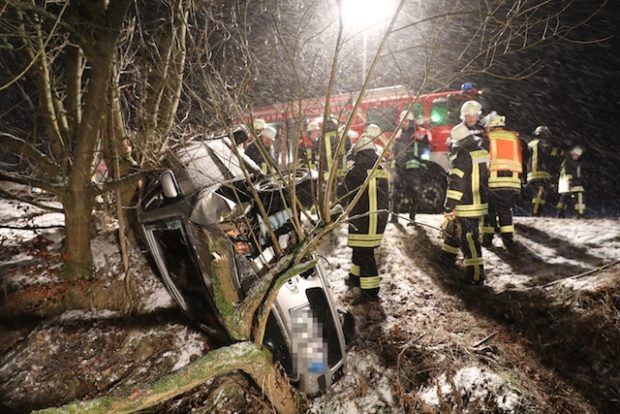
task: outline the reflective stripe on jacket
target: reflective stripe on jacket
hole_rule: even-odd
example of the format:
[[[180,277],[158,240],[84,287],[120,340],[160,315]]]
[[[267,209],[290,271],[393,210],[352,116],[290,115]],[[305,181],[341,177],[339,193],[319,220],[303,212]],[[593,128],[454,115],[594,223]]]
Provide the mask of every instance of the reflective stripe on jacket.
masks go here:
[[[559,149],[548,145],[547,142],[541,139],[534,139],[528,143],[529,152],[527,182],[538,180],[547,180],[551,178],[550,168],[554,158],[557,159],[561,153]]]
[[[562,164],[558,186],[558,193],[563,194],[563,193],[580,192],[584,191],[581,178],[582,178],[580,161],[567,158]]]
[[[475,137],[471,136],[463,141],[459,141],[453,148],[455,153],[451,160],[448,181],[448,188],[446,196],[445,208],[448,212],[454,210],[459,217],[483,217],[488,211],[487,194],[487,187],[489,154],[476,143]]]
[[[345,195],[346,201],[351,201],[364,181],[369,177],[367,186],[350,213],[348,243],[348,247],[376,247],[380,245],[387,221],[389,203],[388,190],[388,172],[379,166],[371,175],[371,170],[365,169],[366,165],[355,165],[344,177],[339,193]]]
[[[489,188],[494,189],[507,188],[517,190],[521,190],[521,175],[523,171],[523,149],[518,135],[516,132],[500,129],[495,129],[488,133],[489,145],[489,168],[490,174],[488,184]]]

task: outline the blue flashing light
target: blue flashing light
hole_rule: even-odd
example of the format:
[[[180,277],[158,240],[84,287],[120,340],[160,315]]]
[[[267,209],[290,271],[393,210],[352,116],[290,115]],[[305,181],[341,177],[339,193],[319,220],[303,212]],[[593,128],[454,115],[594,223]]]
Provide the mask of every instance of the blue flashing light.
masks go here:
[[[473,83],[470,82],[466,82],[461,85],[461,90],[465,92],[466,91],[471,91],[475,89]]]

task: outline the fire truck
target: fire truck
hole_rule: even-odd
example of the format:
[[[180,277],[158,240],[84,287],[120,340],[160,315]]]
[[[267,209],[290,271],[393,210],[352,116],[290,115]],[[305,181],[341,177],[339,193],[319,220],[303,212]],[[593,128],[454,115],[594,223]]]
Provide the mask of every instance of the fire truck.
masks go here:
[[[353,118],[350,129],[361,136],[367,125],[376,124],[381,128],[382,136],[376,143],[381,146],[388,142],[399,122],[399,116],[402,111],[409,110],[413,113],[419,128],[428,132],[431,152],[425,168],[424,186],[420,190],[422,202],[420,208],[421,212],[435,213],[441,210],[444,200],[446,184],[446,172],[448,168],[448,138],[452,127],[460,122],[460,107],[464,101],[480,98],[480,92],[470,83],[464,83],[461,89],[417,95],[404,86],[395,86],[372,89],[366,91],[355,113],[351,113],[359,92],[344,93],[331,96],[329,101],[330,113],[342,127],[351,115]],[[261,119],[278,131],[276,142],[276,153],[279,165],[284,168],[292,162],[292,150],[299,131],[305,131],[307,124],[313,121],[322,123],[326,99],[322,97],[293,102],[278,103],[254,108],[246,123],[253,119]]]

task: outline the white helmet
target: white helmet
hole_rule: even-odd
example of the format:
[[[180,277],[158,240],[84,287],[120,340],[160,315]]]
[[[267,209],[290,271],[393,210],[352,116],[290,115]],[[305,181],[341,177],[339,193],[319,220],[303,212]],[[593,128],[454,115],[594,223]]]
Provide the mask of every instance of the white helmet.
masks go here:
[[[261,130],[265,128],[266,124],[265,120],[263,119],[257,118],[253,120],[253,126],[254,130]]]
[[[536,127],[533,133],[534,136],[538,136],[547,137],[551,135],[550,130],[547,126],[543,125],[541,125]]]
[[[479,102],[472,100],[470,101],[466,101],[462,106],[460,112],[462,121],[463,119],[464,121],[464,117],[470,115],[480,116],[482,112],[482,106]]]
[[[274,140],[276,136],[277,132],[276,129],[270,126],[266,126],[261,133],[261,137],[266,137],[272,139],[270,140]]]
[[[351,140],[355,140],[360,137],[359,136],[359,135],[355,130],[349,129],[348,134],[347,132],[347,137]]]
[[[583,154],[583,147],[579,146],[581,145],[576,145],[571,149],[570,153],[579,157]]]
[[[498,115],[495,111],[493,111],[486,116],[484,117],[483,122],[482,122],[484,126],[491,128],[503,126],[505,126],[505,116]]]
[[[415,118],[413,113],[414,112],[405,110],[400,113],[399,120],[401,122],[406,118],[406,120],[411,121],[415,121]]]
[[[379,126],[375,124],[370,124],[366,127],[365,134],[366,136],[370,138],[375,138],[379,136],[382,132]]]
[[[355,155],[362,151],[368,150],[372,150],[376,152],[376,148],[371,138],[370,138],[366,136],[362,136],[353,146],[351,150],[351,152]]]
[[[318,131],[322,130],[317,122],[310,122],[307,127],[306,132]]]

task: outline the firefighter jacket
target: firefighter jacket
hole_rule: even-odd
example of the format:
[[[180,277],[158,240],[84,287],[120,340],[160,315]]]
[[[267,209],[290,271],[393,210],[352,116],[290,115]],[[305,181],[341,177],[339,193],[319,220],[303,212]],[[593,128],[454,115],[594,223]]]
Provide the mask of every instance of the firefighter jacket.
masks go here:
[[[570,158],[566,158],[563,162],[561,168],[558,186],[558,193],[563,194],[563,193],[582,192],[584,191],[581,167],[581,161]]]
[[[270,148],[265,148],[267,152],[268,157],[266,159],[262,154],[256,141],[253,141],[245,150],[245,154],[255,162],[260,168],[263,174],[268,174],[270,171],[272,166],[275,166],[275,162],[273,158],[270,153]]]
[[[298,157],[300,165],[304,166],[310,169],[316,169],[318,161],[316,157],[317,154],[314,147],[314,143],[308,137],[304,137],[299,141],[298,148]]]
[[[338,176],[343,176],[346,172],[346,153],[350,148],[350,143],[348,139],[345,143],[345,145],[339,153],[337,153],[337,149],[340,136],[337,131],[332,131],[326,133],[321,139],[316,142],[315,153],[320,155],[325,160],[322,171],[325,172],[329,172],[335,162]]]
[[[537,138],[532,140],[528,144],[529,156],[527,162],[528,171],[527,176],[527,182],[530,182],[538,180],[547,180],[551,179],[552,166],[557,162],[559,163],[558,159],[561,155],[560,149],[552,146],[544,139]]]
[[[468,127],[463,121],[452,128],[450,135],[447,140],[449,156],[452,157],[453,153],[453,147],[455,143],[460,139],[459,136],[471,135],[475,137],[479,141],[484,148],[488,150],[486,143],[484,132],[484,127],[478,122],[472,127]]]
[[[523,148],[518,133],[500,128],[494,128],[488,133],[489,147],[489,174],[488,185],[489,189],[497,189],[521,191],[521,179],[523,171]]]
[[[345,176],[337,191],[339,198],[344,199],[345,203],[351,202],[359,189],[369,176],[368,184],[350,213],[348,247],[362,247],[373,248],[379,246],[387,223],[389,202],[388,191],[388,172],[380,166],[372,172],[372,168],[378,157],[374,150],[365,150],[358,153],[355,158],[355,163]]]
[[[408,128],[406,129],[400,129],[396,134],[391,153],[392,163],[391,161],[392,166],[398,169],[405,170],[408,159],[409,153],[409,147],[411,143],[411,139],[415,132],[415,128]]]
[[[465,138],[452,142],[452,154],[450,158],[450,168],[448,178],[448,188],[444,207],[445,211],[455,211],[458,217],[468,217],[472,218],[484,216],[487,212],[488,208],[487,184],[489,155],[487,150],[483,146],[483,141],[476,136],[470,135]]]
[[[394,143],[394,166],[402,170],[414,169],[423,167],[423,160],[428,158],[430,151],[430,147],[428,133],[424,131],[416,131],[415,126],[404,130],[399,130]]]

